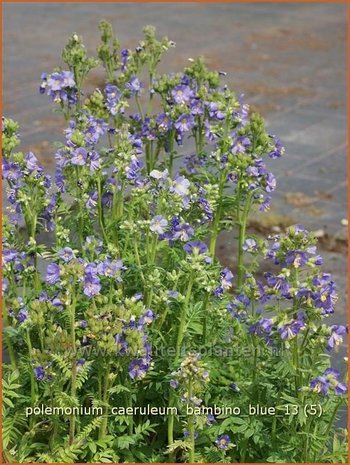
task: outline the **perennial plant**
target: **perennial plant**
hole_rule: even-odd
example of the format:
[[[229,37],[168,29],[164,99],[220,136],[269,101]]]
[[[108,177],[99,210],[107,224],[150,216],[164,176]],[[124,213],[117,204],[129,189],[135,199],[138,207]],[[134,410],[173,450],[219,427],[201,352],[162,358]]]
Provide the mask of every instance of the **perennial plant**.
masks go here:
[[[11,119],[2,118],[3,177],[7,185],[7,212],[3,220],[3,306],[4,340],[10,361],[3,366],[3,458],[8,462],[346,462],[346,432],[336,422],[339,409],[346,404],[346,385],[342,375],[331,366],[331,353],[342,343],[346,327],[326,323],[334,311],[337,297],[333,278],[322,270],[322,257],[317,253],[315,236],[300,225],[289,227],[285,233],[264,238],[249,232],[249,217],[257,211],[267,212],[277,181],[268,166],[285,154],[281,141],[266,131],[263,119],[221,81],[224,73],[208,70],[202,58],[195,59],[179,74],[159,74],[157,67],[164,53],[176,44],[165,38],[158,40],[152,27],[144,28],[144,38],[134,50],[121,49],[109,23],[102,21],[98,58],[89,57],[80,37],[74,33],[62,53],[63,66],[41,76],[40,92],[48,96],[65,120],[64,139],[55,147],[55,174],[47,174],[34,153],[19,152],[19,125]],[[236,242],[231,269],[220,265],[217,242],[220,232],[226,230]],[[83,89],[90,72],[101,64],[105,69],[105,82],[88,96]],[[269,263],[270,272],[261,273],[261,262]]]

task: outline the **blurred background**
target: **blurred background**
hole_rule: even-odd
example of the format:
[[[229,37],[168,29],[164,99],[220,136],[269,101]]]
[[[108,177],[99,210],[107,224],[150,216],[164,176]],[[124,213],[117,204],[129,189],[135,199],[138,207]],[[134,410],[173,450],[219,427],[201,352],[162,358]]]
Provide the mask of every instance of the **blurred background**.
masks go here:
[[[53,168],[54,141],[63,139],[63,118],[53,113],[50,98],[39,94],[40,74],[60,64],[61,51],[72,32],[83,35],[85,44],[93,54],[99,41],[98,22],[103,18],[110,21],[124,48],[134,48],[142,37],[142,27],[147,24],[155,25],[159,35],[166,35],[178,44],[168,52],[162,70],[167,72],[180,71],[188,62],[188,58],[203,55],[210,67],[227,72],[226,83],[240,94],[245,94],[245,100],[265,117],[270,133],[278,135],[286,146],[285,158],[274,161],[273,170],[277,178],[277,188],[270,213],[255,218],[251,225],[252,232],[278,232],[290,224],[301,223],[318,234],[326,268],[333,273],[339,289],[338,311],[331,320],[340,324],[346,322],[347,282],[347,161],[346,66],[347,6],[343,4],[253,3],[221,3],[210,4],[188,3],[95,3],[3,3],[3,113],[21,123],[22,151],[32,150],[49,169]],[[230,234],[221,236],[220,253],[226,266],[234,260]],[[90,90],[102,83],[101,71],[92,73],[89,83]]]

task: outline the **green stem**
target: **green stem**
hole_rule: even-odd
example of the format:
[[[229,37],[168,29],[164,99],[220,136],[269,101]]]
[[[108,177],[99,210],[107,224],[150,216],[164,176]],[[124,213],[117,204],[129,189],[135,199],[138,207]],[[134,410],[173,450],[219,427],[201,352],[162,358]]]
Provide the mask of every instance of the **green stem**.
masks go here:
[[[104,223],[103,212],[102,195],[102,191],[101,180],[100,176],[97,177],[98,197],[98,209],[99,223],[102,233],[105,243],[108,244],[108,238],[105,230]]]
[[[190,414],[188,421],[189,440],[190,444],[189,457],[189,463],[194,463],[195,444],[195,440],[194,433],[195,433],[194,428],[194,416]],[[190,380],[189,382],[188,395],[188,399],[190,403],[191,401],[193,388],[192,385],[192,380]]]
[[[191,274],[188,284],[184,303],[182,307],[180,318],[180,322],[177,339],[176,347],[175,364],[176,364],[180,356],[181,352],[181,348],[183,339],[186,320],[186,313],[190,298],[194,279],[193,275]],[[171,446],[174,441],[174,432],[173,434],[174,426],[174,415],[170,414],[168,418],[168,445]],[[169,407],[172,407],[174,403],[174,394],[171,390],[169,400]],[[172,452],[169,456],[169,460],[171,464],[174,459],[174,455]]]
[[[104,378],[102,394],[102,400],[104,404],[104,408],[105,410],[101,425],[100,424],[99,435],[99,440],[103,440],[106,434],[108,421],[108,413],[107,406],[109,399],[108,393],[109,385],[109,366],[108,364],[104,374]]]
[[[191,295],[192,288],[194,279],[193,275],[191,275],[188,283],[187,290],[184,303],[182,307],[180,318],[180,323],[178,331],[177,341],[176,346],[176,350],[175,361],[177,362],[180,356],[182,343],[183,342],[185,325],[186,323],[186,315],[187,309]]]
[[[169,152],[169,163],[168,168],[170,177],[172,177],[173,167],[174,152],[173,149],[174,143],[175,131],[176,130],[172,129],[169,134],[169,144],[168,148]]]
[[[146,281],[142,270],[142,266],[141,262],[140,257],[138,246],[136,238],[134,240],[134,249],[136,261],[136,263],[139,269],[142,281],[144,287],[144,289],[146,285]]]
[[[242,213],[242,215],[240,209],[240,197],[238,189],[238,210],[237,214],[239,227],[239,236],[238,249],[237,272],[237,287],[239,288],[243,285],[244,265],[244,252],[243,248],[245,240],[246,228],[248,216],[251,205],[252,193],[249,193]]]
[[[8,351],[10,359],[11,366],[14,371],[17,367],[15,354],[13,346],[11,340],[10,336],[5,332],[6,336],[6,344]],[[6,305],[5,303],[5,299],[3,299],[3,316],[4,328],[6,331],[6,328],[10,327]]]
[[[140,101],[138,94],[136,92],[135,99],[139,113],[140,113],[142,121],[144,120],[144,115],[142,107]]]
[[[219,227],[222,213],[222,209],[223,193],[227,175],[226,171],[224,171],[221,175],[220,181],[219,184],[219,197],[218,206],[214,220],[213,225],[210,243],[209,250],[210,254],[213,258],[215,254],[217,238],[219,233]]]
[[[202,335],[203,339],[203,344],[206,345],[208,328],[208,315],[209,297],[209,293],[207,293],[204,299],[202,312],[204,320],[203,321],[203,331]]]
[[[36,387],[33,368],[31,364],[33,358],[32,351],[32,346],[30,334],[29,330],[27,327],[26,334],[26,341],[27,343],[30,362],[30,375],[31,395],[31,405],[32,409],[35,405],[36,393]],[[31,429],[34,425],[34,416],[32,415],[30,419],[30,427]]]
[[[341,397],[336,404],[332,414],[329,422],[324,436],[325,438],[325,445],[327,441],[328,440],[328,436],[332,427],[337,413],[342,401]]]
[[[76,293],[74,288],[71,289],[72,297],[70,308],[70,323],[71,339],[72,361],[71,389],[70,394],[72,398],[76,398],[76,368],[77,370],[76,361],[76,350],[75,327],[75,319],[76,297]],[[73,445],[75,434],[75,425],[76,421],[75,414],[71,414],[69,422],[69,445]]]

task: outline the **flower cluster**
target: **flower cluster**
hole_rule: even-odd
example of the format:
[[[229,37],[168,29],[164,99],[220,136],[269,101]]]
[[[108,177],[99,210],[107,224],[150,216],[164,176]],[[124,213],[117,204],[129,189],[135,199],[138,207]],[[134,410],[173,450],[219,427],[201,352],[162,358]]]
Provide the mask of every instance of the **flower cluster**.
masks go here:
[[[77,100],[77,92],[76,83],[74,78],[74,74],[70,71],[56,71],[50,74],[42,73],[41,78],[40,93],[44,94],[46,92],[54,102],[60,104],[67,103],[68,105],[72,105],[76,104]]]

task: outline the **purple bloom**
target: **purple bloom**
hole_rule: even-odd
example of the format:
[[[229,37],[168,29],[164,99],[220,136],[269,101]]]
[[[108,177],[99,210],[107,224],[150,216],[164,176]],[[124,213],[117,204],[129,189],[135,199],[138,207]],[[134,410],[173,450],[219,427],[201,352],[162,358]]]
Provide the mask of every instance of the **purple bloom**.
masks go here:
[[[236,137],[231,147],[231,151],[234,155],[238,154],[242,154],[246,152],[246,148],[250,146],[252,144],[247,136],[239,136],[237,137]]]
[[[122,49],[121,53],[121,57],[122,61],[121,71],[124,72],[127,66],[127,62],[129,57],[129,50],[127,49]]]
[[[255,252],[258,250],[257,246],[257,242],[253,239],[251,238],[249,238],[245,240],[243,247],[242,247],[244,251],[247,251],[251,253]]]
[[[216,422],[215,416],[211,414],[209,414],[208,416],[207,414],[207,418],[206,421],[207,425],[211,425]]]
[[[42,366],[38,366],[34,368],[34,373],[37,380],[42,381],[44,379],[45,375],[45,371],[43,367]]]
[[[275,136],[272,136],[274,140],[275,144],[274,148],[270,151],[268,155],[272,159],[280,158],[285,152],[285,148],[279,138]]]
[[[160,185],[164,184],[161,182],[164,181],[167,179],[169,173],[167,169],[163,170],[165,171],[153,170],[150,173],[150,177],[159,181],[160,181],[159,184]]]
[[[314,292],[313,297],[314,303],[317,308],[321,308],[325,314],[330,314],[334,312],[334,303],[336,302],[337,298],[335,283],[330,279],[330,275],[324,274],[321,279],[317,278],[313,280],[314,284],[320,286],[320,289],[318,291]]]
[[[146,374],[146,373],[149,368],[149,363],[143,359],[135,359],[129,363],[128,370],[129,376],[133,379],[139,379],[143,378]]]
[[[140,160],[135,156],[133,156],[129,165],[126,169],[126,178],[131,181],[137,181],[140,174],[140,172],[143,166],[143,162]]]
[[[79,322],[79,326],[84,329],[87,328],[88,324],[86,320],[80,320]]]
[[[229,436],[226,434],[220,436],[216,439],[215,443],[218,448],[223,450],[228,449],[231,443]]]
[[[190,433],[188,431],[184,431],[183,434],[184,439],[188,438],[190,437]],[[194,432],[194,439],[197,439],[198,437],[198,432]]]
[[[184,242],[188,241],[192,236],[193,236],[194,232],[193,228],[187,223],[183,223],[175,226],[172,236],[172,239],[176,240],[178,239]]]
[[[88,153],[88,160],[90,167],[90,171],[93,172],[97,171],[101,166],[101,160],[99,154],[95,151],[93,151]]]
[[[339,325],[332,325],[331,328],[331,335],[327,342],[327,350],[331,351],[334,348],[338,349],[338,347],[343,341],[342,335],[343,335],[347,332],[347,328],[345,326]]]
[[[120,100],[122,95],[117,86],[109,84],[105,87],[106,100],[106,104],[107,108],[114,117],[117,113],[117,107],[118,103]]]
[[[190,106],[191,114],[194,116],[200,115],[204,114],[203,103],[200,99],[196,98],[192,98],[194,99],[191,99]]]
[[[338,382],[335,387],[335,394],[338,395],[342,395],[346,393],[347,392],[347,388],[346,384],[339,382]]]
[[[329,389],[329,383],[327,379],[323,376],[318,376],[310,381],[310,387],[312,391],[316,393],[327,394]]]
[[[239,122],[239,127],[245,127],[249,120],[249,105],[244,103],[243,99],[244,95],[245,94],[241,94],[239,97],[239,109],[233,113],[233,117]]]
[[[222,285],[223,289],[228,289],[232,287],[232,283],[234,276],[232,272],[227,268],[224,268],[220,273],[221,287]]]
[[[73,72],[69,71],[62,71],[61,74],[62,79],[62,83],[63,87],[75,87],[76,83],[75,84],[74,76]]]
[[[171,119],[167,114],[163,113],[159,113],[156,118],[156,122],[161,133],[162,132],[167,132],[172,128],[173,124],[172,120]]]
[[[159,215],[157,215],[151,220],[150,225],[150,230],[158,234],[164,234],[164,228],[166,228],[168,224],[168,222],[163,216]]]
[[[119,354],[124,355],[127,353],[128,345],[127,341],[124,340],[120,334],[116,334],[114,338],[115,339],[115,343],[117,347],[117,350]]]
[[[28,319],[28,312],[26,308],[22,308],[18,313],[17,316],[17,320],[20,322],[18,323],[22,323]]]
[[[268,272],[267,271],[264,275],[267,281],[267,285],[271,288],[272,288],[276,291],[279,291],[282,296],[286,298],[290,298],[290,288],[288,283],[285,277],[283,276],[275,276]]]
[[[190,100],[193,96],[193,91],[191,90],[189,86],[183,85],[177,85],[171,92],[171,94],[174,100],[177,104],[185,104],[190,101]]]
[[[209,116],[220,121],[224,120],[226,116],[224,112],[219,109],[219,107],[216,102],[209,102],[211,103],[207,104],[209,112]]]
[[[67,247],[63,248],[65,249],[61,249],[58,253],[58,256],[67,263],[68,262],[75,258],[74,254],[71,248]]]
[[[273,192],[276,188],[276,179],[272,173],[268,173],[265,179],[266,179],[266,185],[265,189],[267,193]]]
[[[87,153],[85,149],[83,147],[79,147],[73,151],[72,156],[71,162],[73,165],[82,166],[86,164],[87,157]]]
[[[101,288],[101,286],[99,278],[95,275],[90,273],[86,273],[85,276],[83,283],[83,291],[86,296],[91,297],[95,296],[96,295],[100,292]]]
[[[4,157],[2,164],[2,174],[4,178],[14,182],[18,181],[18,179],[22,177],[22,173],[19,165],[15,163],[10,162],[5,158]]]
[[[149,309],[145,311],[145,312],[142,316],[140,320],[140,324],[143,325],[147,325],[151,324],[154,320],[155,319],[155,315],[153,311]]]
[[[97,206],[98,198],[98,192],[96,191],[92,191],[94,192],[90,192],[89,195],[88,199],[85,204],[87,209],[92,209],[96,207]]]
[[[143,86],[140,82],[138,78],[135,76],[133,76],[126,84],[126,88],[133,93],[136,93],[140,91]]]
[[[170,386],[175,389],[179,386],[179,384],[178,380],[174,379],[170,380]]]
[[[101,275],[109,277],[116,277],[120,272],[123,268],[123,264],[122,260],[110,260],[108,259],[97,265],[97,270],[100,275]]]
[[[188,254],[203,254],[207,252],[208,251],[208,247],[207,246],[204,242],[200,241],[190,241],[183,246],[184,251]]]
[[[335,395],[341,395],[347,393],[347,386],[343,383],[339,382],[339,378],[340,374],[337,370],[331,368],[327,368],[322,375],[315,378],[311,380],[310,385],[311,388],[314,392],[319,393],[326,395],[330,389],[334,389]]]
[[[62,77],[61,73],[55,72],[51,74],[47,81],[47,85],[50,89],[52,91],[57,91],[61,90],[64,87],[63,82],[64,84],[63,75]]]
[[[48,265],[47,270],[46,277],[46,281],[50,284],[54,284],[58,282],[60,278],[60,268],[57,264],[53,263],[52,263]]]
[[[301,330],[301,329],[305,327],[305,325],[304,321],[298,319],[289,323],[282,325],[278,330],[282,339],[285,340],[289,340],[295,337]]]
[[[26,162],[26,165],[29,171],[33,172],[34,171],[42,172],[43,170],[39,163],[39,162],[36,156],[31,152],[28,152],[25,158]]]
[[[195,125],[195,122],[193,116],[188,114],[183,114],[176,120],[174,125],[177,130],[181,133],[187,132],[191,130]]]
[[[187,196],[189,193],[189,188],[191,184],[189,180],[183,176],[177,176],[173,182],[173,186],[171,189],[171,191],[176,193],[177,194],[182,197]]]
[[[260,206],[259,209],[260,211],[265,212],[269,210],[271,201],[271,197],[269,196],[267,196],[263,201]]]

